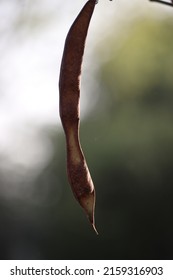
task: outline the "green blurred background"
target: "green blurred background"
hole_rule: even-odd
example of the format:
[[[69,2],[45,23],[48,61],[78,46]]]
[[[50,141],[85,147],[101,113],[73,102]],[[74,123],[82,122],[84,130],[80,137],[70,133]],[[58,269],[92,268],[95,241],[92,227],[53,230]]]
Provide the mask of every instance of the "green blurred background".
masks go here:
[[[37,136],[40,144],[47,153],[42,164],[38,159],[40,155],[35,152],[33,159],[33,168],[27,168],[25,164],[14,161],[15,153],[12,158],[1,148],[0,157],[0,259],[173,259],[173,224],[172,220],[173,210],[173,174],[172,170],[173,164],[173,15],[169,8],[165,8],[149,3],[140,4],[136,2],[131,6],[126,7],[127,0],[120,4],[121,15],[115,17],[112,12],[108,30],[101,36],[102,27],[98,27],[98,37],[94,34],[90,37],[86,52],[89,58],[89,63],[86,56],[84,60],[82,92],[85,96],[84,115],[82,109],[81,132],[81,142],[94,181],[97,194],[96,209],[96,225],[99,232],[98,237],[92,230],[83,211],[73,197],[66,177],[65,143],[64,134],[59,122],[57,102],[57,117],[58,123],[52,121],[39,124],[32,122],[25,124],[25,130],[29,129],[30,133]],[[32,36],[32,28],[39,33],[46,27],[41,21],[40,8],[37,13],[30,16],[30,21],[26,21],[28,13],[21,19],[21,13],[16,14],[19,25],[9,31],[14,37],[19,36],[23,26],[26,26],[24,39]],[[21,142],[23,153],[34,146],[33,136],[31,143]],[[58,97],[58,76],[59,66],[57,58],[56,65],[56,93]],[[115,3],[107,2],[104,7],[117,10],[119,6]],[[52,16],[59,18],[52,9],[47,16],[48,23]],[[99,24],[105,25],[102,14],[97,13],[102,19]],[[21,7],[21,1],[16,1],[16,7]],[[59,12],[63,4],[57,1]],[[81,9],[81,4],[78,0],[77,10]],[[6,89],[1,88],[2,99]],[[95,21],[93,20],[90,33],[94,27]],[[64,39],[67,34],[62,32]]]

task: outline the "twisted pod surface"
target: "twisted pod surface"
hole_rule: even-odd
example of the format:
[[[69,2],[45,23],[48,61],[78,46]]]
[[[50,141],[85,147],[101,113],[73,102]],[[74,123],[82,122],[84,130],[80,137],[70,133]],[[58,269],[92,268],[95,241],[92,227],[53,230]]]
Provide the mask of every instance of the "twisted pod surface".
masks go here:
[[[79,127],[80,113],[79,109],[80,93],[80,81],[81,69],[87,33],[91,18],[97,1],[95,0],[89,0],[84,6],[73,23],[67,35],[65,43],[60,72],[59,87],[60,96],[59,101],[60,118],[64,129],[66,139],[67,161],[67,169],[68,179],[75,197],[85,211],[96,233],[98,233],[95,227],[94,211],[95,207],[95,191],[94,186],[86,161],[80,144],[79,131]]]

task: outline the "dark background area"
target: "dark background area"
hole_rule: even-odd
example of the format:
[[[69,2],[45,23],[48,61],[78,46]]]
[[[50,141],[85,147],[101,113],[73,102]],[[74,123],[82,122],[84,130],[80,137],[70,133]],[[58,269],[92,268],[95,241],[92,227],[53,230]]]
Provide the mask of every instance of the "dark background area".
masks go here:
[[[68,184],[66,173],[66,164],[65,139],[61,126],[47,125],[34,128],[51,148],[51,155],[48,159],[46,165],[37,172],[28,172],[24,167],[12,165],[4,155],[0,157],[0,259],[173,259],[173,224],[172,220],[173,212],[173,143],[173,17],[164,18],[144,16],[132,20],[122,28],[122,32],[114,33],[114,23],[112,23],[112,31],[95,45],[92,62],[97,65],[94,71],[95,86],[90,89],[88,104],[89,112],[81,122],[81,142],[90,169],[97,193],[96,207],[96,224],[99,234],[95,234],[88,222],[83,211],[75,200]],[[10,196],[11,190],[15,191],[16,195]]]

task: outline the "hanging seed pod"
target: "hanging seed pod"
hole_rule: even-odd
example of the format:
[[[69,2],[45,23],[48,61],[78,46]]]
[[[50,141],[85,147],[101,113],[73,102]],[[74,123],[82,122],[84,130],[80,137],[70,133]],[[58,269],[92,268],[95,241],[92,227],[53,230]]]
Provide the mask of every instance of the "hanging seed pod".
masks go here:
[[[89,0],[84,6],[75,20],[68,33],[66,38],[60,72],[59,87],[60,97],[59,101],[60,117],[64,130],[66,139],[67,159],[67,169],[68,179],[75,197],[85,211],[96,233],[97,233],[95,226],[94,216],[95,202],[95,191],[91,176],[82,150],[79,137],[79,124],[80,114],[79,110],[80,88],[80,82],[81,68],[85,46],[85,42],[90,21],[97,1],[95,0]]]

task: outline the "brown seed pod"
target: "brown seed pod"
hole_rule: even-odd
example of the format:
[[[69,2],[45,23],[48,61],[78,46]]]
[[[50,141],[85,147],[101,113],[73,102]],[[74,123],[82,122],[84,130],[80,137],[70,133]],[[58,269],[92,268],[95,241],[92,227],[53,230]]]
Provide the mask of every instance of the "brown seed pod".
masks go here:
[[[72,25],[68,33],[66,38],[60,72],[59,87],[60,96],[59,103],[60,115],[66,138],[67,160],[67,167],[68,179],[75,197],[85,211],[96,233],[97,233],[95,226],[94,216],[95,202],[95,191],[91,176],[83,153],[81,148],[79,136],[79,122],[80,114],[79,110],[80,88],[80,82],[81,68],[86,38],[90,21],[97,1],[95,0],[89,0],[84,6]]]

